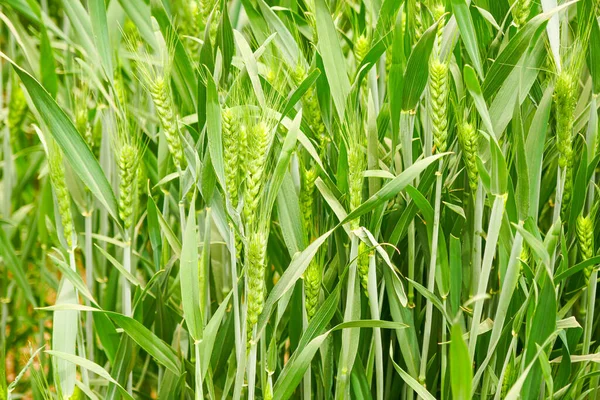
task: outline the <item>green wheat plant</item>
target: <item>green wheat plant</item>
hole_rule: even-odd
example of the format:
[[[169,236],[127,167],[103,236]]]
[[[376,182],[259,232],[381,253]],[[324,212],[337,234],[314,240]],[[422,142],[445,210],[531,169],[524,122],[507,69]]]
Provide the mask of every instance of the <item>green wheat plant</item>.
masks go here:
[[[600,399],[600,331],[598,299],[600,180],[600,5],[599,1],[461,0],[0,0],[0,400],[156,399],[165,400],[526,399]]]

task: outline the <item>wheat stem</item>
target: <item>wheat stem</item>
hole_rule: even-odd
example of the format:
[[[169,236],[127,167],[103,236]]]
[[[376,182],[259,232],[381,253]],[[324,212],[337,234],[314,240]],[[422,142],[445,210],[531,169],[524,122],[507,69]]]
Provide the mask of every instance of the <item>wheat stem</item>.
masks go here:
[[[438,170],[436,174],[435,204],[434,209],[434,217],[432,233],[431,254],[428,275],[427,289],[433,294],[435,290],[435,278],[437,262],[437,256],[441,207],[442,176],[443,172],[443,163],[440,159],[438,166]],[[431,333],[432,316],[433,310],[433,303],[427,299],[426,310],[422,352],[420,368],[419,379],[423,384],[425,381],[430,339]]]
[[[497,243],[501,226],[502,219],[504,212],[506,199],[506,195],[496,195],[493,203],[487,235],[487,238],[480,278],[478,282],[478,288],[476,294],[478,298],[485,295],[491,271],[493,259],[497,249]],[[472,361],[473,360],[477,341],[483,308],[483,302],[480,298],[475,304],[470,332],[469,343],[469,353]]]
[[[94,278],[93,247],[93,241],[92,237],[93,227],[93,213],[90,209],[85,216],[85,258],[86,264],[85,268],[86,272],[86,281],[89,292],[93,295],[94,293]],[[86,317],[86,335],[87,351],[90,361],[94,361],[94,342],[93,321],[92,312],[87,312]],[[91,305],[90,301],[86,299],[86,305],[89,306]],[[90,373],[92,377],[94,376]]]

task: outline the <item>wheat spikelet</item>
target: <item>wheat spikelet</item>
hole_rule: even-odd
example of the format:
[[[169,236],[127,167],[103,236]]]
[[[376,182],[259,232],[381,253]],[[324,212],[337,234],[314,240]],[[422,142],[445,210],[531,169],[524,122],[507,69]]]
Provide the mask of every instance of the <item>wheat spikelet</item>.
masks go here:
[[[222,114],[222,133],[224,153],[225,177],[227,191],[233,207],[237,207],[238,203],[239,164],[240,154],[239,125],[236,118],[230,108],[226,108]]]
[[[506,368],[503,379],[501,389],[501,398],[505,398],[508,392],[512,386],[514,379],[513,374],[514,376],[514,367],[512,362],[509,362],[506,367]]]
[[[531,267],[530,263],[531,261],[531,251],[529,247],[526,243],[523,243],[520,255],[519,257],[522,262],[530,266]],[[520,272],[522,275],[523,271],[523,267],[521,263],[520,268]]]
[[[169,83],[171,67],[171,58],[173,42],[169,38],[161,52],[160,67],[155,66],[155,60],[144,50],[139,50],[131,37],[128,39],[130,51],[142,52],[142,61],[135,64],[141,78],[141,82],[149,93],[156,110],[159,122],[163,130],[167,142],[167,146],[172,157],[174,164],[179,171],[185,170],[186,166],[186,162],[184,151],[183,142],[179,128],[179,122],[177,117],[176,110],[171,93],[171,88]]]
[[[369,40],[366,35],[362,34],[356,39],[356,43],[354,45],[354,53],[357,66],[361,63],[366,55],[369,49]]]
[[[270,135],[269,128],[264,121],[260,121],[247,132],[248,136],[246,142],[246,151],[244,163],[246,170],[245,190],[244,195],[244,212],[246,227],[252,227],[257,222],[256,213],[260,198],[259,194],[262,187],[263,176],[265,169],[270,141]]]
[[[303,178],[304,176],[302,190],[300,194],[300,200],[303,222],[304,231],[307,239],[310,241],[312,238],[314,230],[313,211],[313,200],[315,188],[315,182],[318,175],[317,167],[314,164],[312,167],[304,171]]]
[[[304,278],[305,298],[305,306],[308,318],[310,321],[317,311],[319,300],[323,269],[319,260],[313,258],[306,270]]]
[[[463,158],[468,176],[469,184],[472,193],[475,193],[478,187],[479,175],[477,164],[478,144],[478,139],[475,127],[471,123],[464,122],[458,126],[458,140],[462,150]]]
[[[422,9],[420,0],[413,0],[408,3],[409,10],[409,14],[413,17],[411,18],[412,24],[412,30],[414,33],[414,43],[418,42],[424,32],[424,26],[422,18],[422,13],[421,9]]]
[[[368,291],[368,283],[369,261],[369,249],[365,243],[361,241],[358,248],[357,269],[363,291],[366,297],[369,298]]]
[[[357,143],[353,143],[349,150],[348,157],[348,163],[349,167],[348,178],[349,190],[350,210],[352,211],[356,209],[361,205],[362,200],[363,175],[366,162],[362,150]],[[360,219],[358,218],[350,222],[352,230],[358,229],[360,225]]]
[[[569,73],[561,72],[557,80],[554,92],[554,98],[556,118],[557,149],[559,153],[559,165],[562,169],[567,167],[572,158],[572,135],[574,119],[573,115],[576,102],[575,92],[576,90],[576,84],[573,78]]]
[[[247,253],[246,252],[247,268],[247,331],[248,337],[247,346],[250,347],[254,327],[263,308],[265,291],[265,278],[267,237],[263,231],[254,232],[249,235]]]
[[[448,124],[447,117],[447,108],[449,87],[448,82],[448,67],[446,63],[442,62],[433,57],[429,65],[429,110],[430,120],[434,143],[436,152],[445,152],[447,149]]]
[[[572,193],[573,193],[573,154],[570,159],[567,163],[567,167],[565,169],[565,179],[563,191],[563,195],[561,205],[561,215],[564,219],[566,212],[570,209]]]
[[[137,148],[127,142],[120,148],[118,160],[119,178],[119,217],[123,220],[125,229],[129,230],[133,223],[134,204],[135,198],[135,192],[137,180],[137,172],[138,168],[136,160],[138,159]]]
[[[178,125],[174,110],[175,109],[170,92],[169,86],[162,76],[157,76],[149,85],[149,90],[159,118],[160,123],[164,131],[169,151],[173,158],[174,164],[180,171],[186,168],[186,162],[183,150],[182,140],[179,132]]]
[[[312,86],[307,89],[302,101],[303,116],[308,123],[311,129],[315,134],[318,144],[319,149],[321,154],[324,154],[329,137],[326,132],[326,129],[322,119],[321,110],[315,89]],[[300,85],[307,76],[304,68],[299,62],[291,74],[293,80],[296,85]]]
[[[313,200],[315,188],[315,181],[318,175],[317,167],[314,165],[309,169],[304,171],[303,187],[300,196],[300,201],[302,213],[303,225],[304,231],[309,244],[315,235],[313,208]],[[305,306],[309,320],[313,317],[317,309],[322,278],[322,267],[319,261],[315,258],[309,264],[304,275],[305,299]]]
[[[590,216],[584,217],[580,215],[577,219],[576,224],[576,228],[578,243],[582,260],[584,261],[593,257],[594,253],[594,224],[592,219]],[[585,269],[585,273],[586,279],[589,279],[593,267],[591,266]]]
[[[526,23],[530,13],[531,6],[532,0],[516,0],[511,10],[513,17],[514,22],[517,27],[522,27]]]
[[[221,17],[221,12],[219,9],[215,9],[213,14],[212,16],[209,34],[212,43],[216,43],[217,36],[219,25],[219,24]]]
[[[445,21],[441,20],[438,25],[436,33],[435,46],[435,54],[439,55],[441,47],[441,43],[444,29],[445,25]],[[441,4],[437,4],[433,6],[432,12],[434,21],[440,20],[443,16],[445,12],[445,7]]]
[[[203,26],[206,26],[206,24],[212,11],[215,6],[216,2],[215,0],[200,0],[200,15],[201,21]],[[214,23],[214,18],[213,21]]]
[[[63,230],[63,234],[69,250],[74,248],[74,233],[73,220],[71,210],[71,205],[69,192],[66,185],[63,162],[62,152],[56,143],[52,141],[49,153],[49,168],[51,181],[58,207],[61,222]]]
[[[15,81],[13,81],[12,89],[10,99],[8,106],[8,126],[10,131],[14,132],[19,129],[24,120],[27,113],[27,104],[25,96],[23,91],[20,85]]]

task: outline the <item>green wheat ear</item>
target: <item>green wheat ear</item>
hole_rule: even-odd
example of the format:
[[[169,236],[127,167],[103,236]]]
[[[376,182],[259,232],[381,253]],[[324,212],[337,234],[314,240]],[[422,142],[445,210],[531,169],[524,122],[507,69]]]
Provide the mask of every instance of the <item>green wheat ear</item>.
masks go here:
[[[577,219],[576,224],[576,228],[578,243],[582,260],[584,261],[593,257],[594,253],[594,224],[590,215],[584,217],[580,215]],[[591,266],[585,269],[585,273],[586,279],[589,279],[593,267]]]
[[[530,13],[531,8],[532,0],[516,0],[511,10],[516,27],[522,27],[526,23]]]
[[[370,45],[368,37],[364,33],[356,39],[356,43],[354,45],[354,53],[356,60],[356,64],[358,65],[362,62],[368,51]]]
[[[266,165],[269,145],[270,143],[270,135],[269,128],[264,121],[260,121],[249,130],[246,142],[246,158],[244,165],[246,169],[246,176],[244,198],[244,214],[247,227],[252,227],[257,222],[256,215],[260,198],[260,191],[262,186],[264,173]]]
[[[238,121],[230,108],[226,108],[222,114],[222,136],[224,152],[225,178],[227,190],[231,202],[233,207],[237,207],[239,195],[238,189],[239,183],[238,176],[239,178],[240,152],[239,127]]]
[[[156,76],[153,82],[150,82],[149,88],[152,99],[156,108],[157,113],[166,138],[169,151],[173,158],[174,163],[178,170],[184,170],[186,167],[186,162],[184,154],[182,141],[178,126],[178,122],[176,117],[174,104],[171,95],[169,85],[162,76]]]
[[[300,195],[300,201],[302,214],[303,224],[305,235],[309,242],[311,241],[314,231],[313,210],[313,203],[315,188],[315,182],[318,175],[317,167],[314,164],[312,167],[304,171],[303,186]]]
[[[15,79],[13,82],[11,94],[10,99],[8,106],[8,125],[10,132],[14,132],[19,129],[24,120],[27,113],[28,108],[25,96],[23,91],[21,87]]]
[[[421,0],[412,0],[407,4],[410,10],[409,14],[413,15],[412,16],[412,29],[414,33],[414,38],[413,42],[416,43],[418,42],[424,32],[424,26],[422,16],[422,9]]]
[[[315,187],[315,182],[318,175],[318,170],[315,164],[310,168],[304,171],[304,176],[302,189],[300,195],[300,200],[304,232],[308,244],[312,241],[315,235],[313,206]],[[305,305],[309,321],[316,312],[318,306],[322,276],[322,264],[315,258],[309,264],[304,275],[305,301]]]
[[[447,149],[448,126],[447,115],[449,86],[448,81],[448,65],[436,58],[432,58],[429,65],[429,110],[430,120],[434,143],[436,152],[444,153]]]
[[[247,253],[246,252],[247,260],[247,333],[248,337],[247,344],[247,348],[250,348],[253,333],[253,329],[257,322],[264,305],[266,259],[267,235],[262,231],[254,232],[249,235]]]
[[[179,171],[185,170],[187,165],[184,153],[183,140],[181,136],[176,109],[171,92],[170,82],[173,45],[170,38],[161,52],[160,62],[160,66],[156,66],[156,60],[151,57],[145,49],[138,49],[132,38],[128,38],[128,45],[131,51],[137,52],[141,52],[140,61],[135,64],[141,77],[141,82],[148,92],[155,107],[159,122],[163,130],[167,142],[167,146],[172,157],[174,164]]]
[[[368,282],[369,260],[369,254],[370,250],[364,242],[360,241],[358,249],[357,268],[358,273],[363,291],[366,297],[369,298],[368,291]]]
[[[363,175],[366,164],[365,157],[358,143],[352,143],[349,150],[348,157],[348,178],[349,192],[350,210],[352,211],[356,209],[361,205],[362,200]],[[351,221],[351,229],[354,230],[359,228],[360,224],[360,217]]]
[[[318,308],[320,292],[323,270],[322,265],[319,260],[313,259],[307,268],[304,276],[305,298],[305,304],[308,320],[311,320]]]
[[[136,147],[128,143],[122,146],[119,150],[118,164],[119,174],[119,216],[123,221],[125,230],[129,231],[133,223],[134,212],[135,190],[137,186],[137,174],[138,170],[137,161],[139,155]]]
[[[200,0],[200,15],[201,21],[203,26],[205,26],[212,11],[216,4],[216,0]]]
[[[468,176],[469,184],[472,193],[476,192],[478,187],[479,175],[477,164],[478,142],[477,132],[475,128],[471,123],[463,122],[458,127],[458,139],[462,150],[463,158]]]
[[[573,187],[573,139],[574,113],[576,102],[576,81],[573,76],[568,72],[562,71],[558,76],[554,92],[554,97],[556,121],[557,149],[559,153],[559,166],[565,173],[561,212],[564,215],[569,206]]]
[[[51,140],[49,152],[49,167],[51,183],[53,188],[58,207],[61,222],[63,230],[63,234],[69,250],[75,248],[74,237],[74,231],[70,197],[65,177],[62,152],[55,142]]]
[[[85,141],[92,152],[95,153],[97,147],[96,138],[94,134],[92,126],[89,121],[89,111],[88,106],[89,94],[89,90],[85,84],[82,84],[81,90],[75,95],[75,124],[76,128]]]
[[[566,169],[572,161],[572,135],[574,120],[573,114],[577,99],[575,95],[576,89],[576,82],[570,73],[562,71],[558,77],[554,91],[554,98],[556,118],[557,149],[559,153],[559,166]]]
[[[312,85],[311,87],[307,89],[302,101],[303,116],[316,136],[320,154],[324,154],[329,137],[326,133],[326,129],[322,119],[321,110],[315,89]],[[292,79],[296,85],[300,85],[307,76],[306,71],[300,62],[299,62],[290,74]]]

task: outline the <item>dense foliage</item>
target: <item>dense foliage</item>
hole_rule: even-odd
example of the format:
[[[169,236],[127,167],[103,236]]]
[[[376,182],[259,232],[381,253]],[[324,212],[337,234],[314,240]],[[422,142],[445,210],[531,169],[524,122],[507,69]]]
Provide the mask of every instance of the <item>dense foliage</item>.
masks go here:
[[[599,210],[600,2],[593,0],[81,0],[0,0],[0,122],[2,163],[0,169],[0,400],[11,399],[435,399],[597,399],[600,374],[600,331],[597,302]]]

